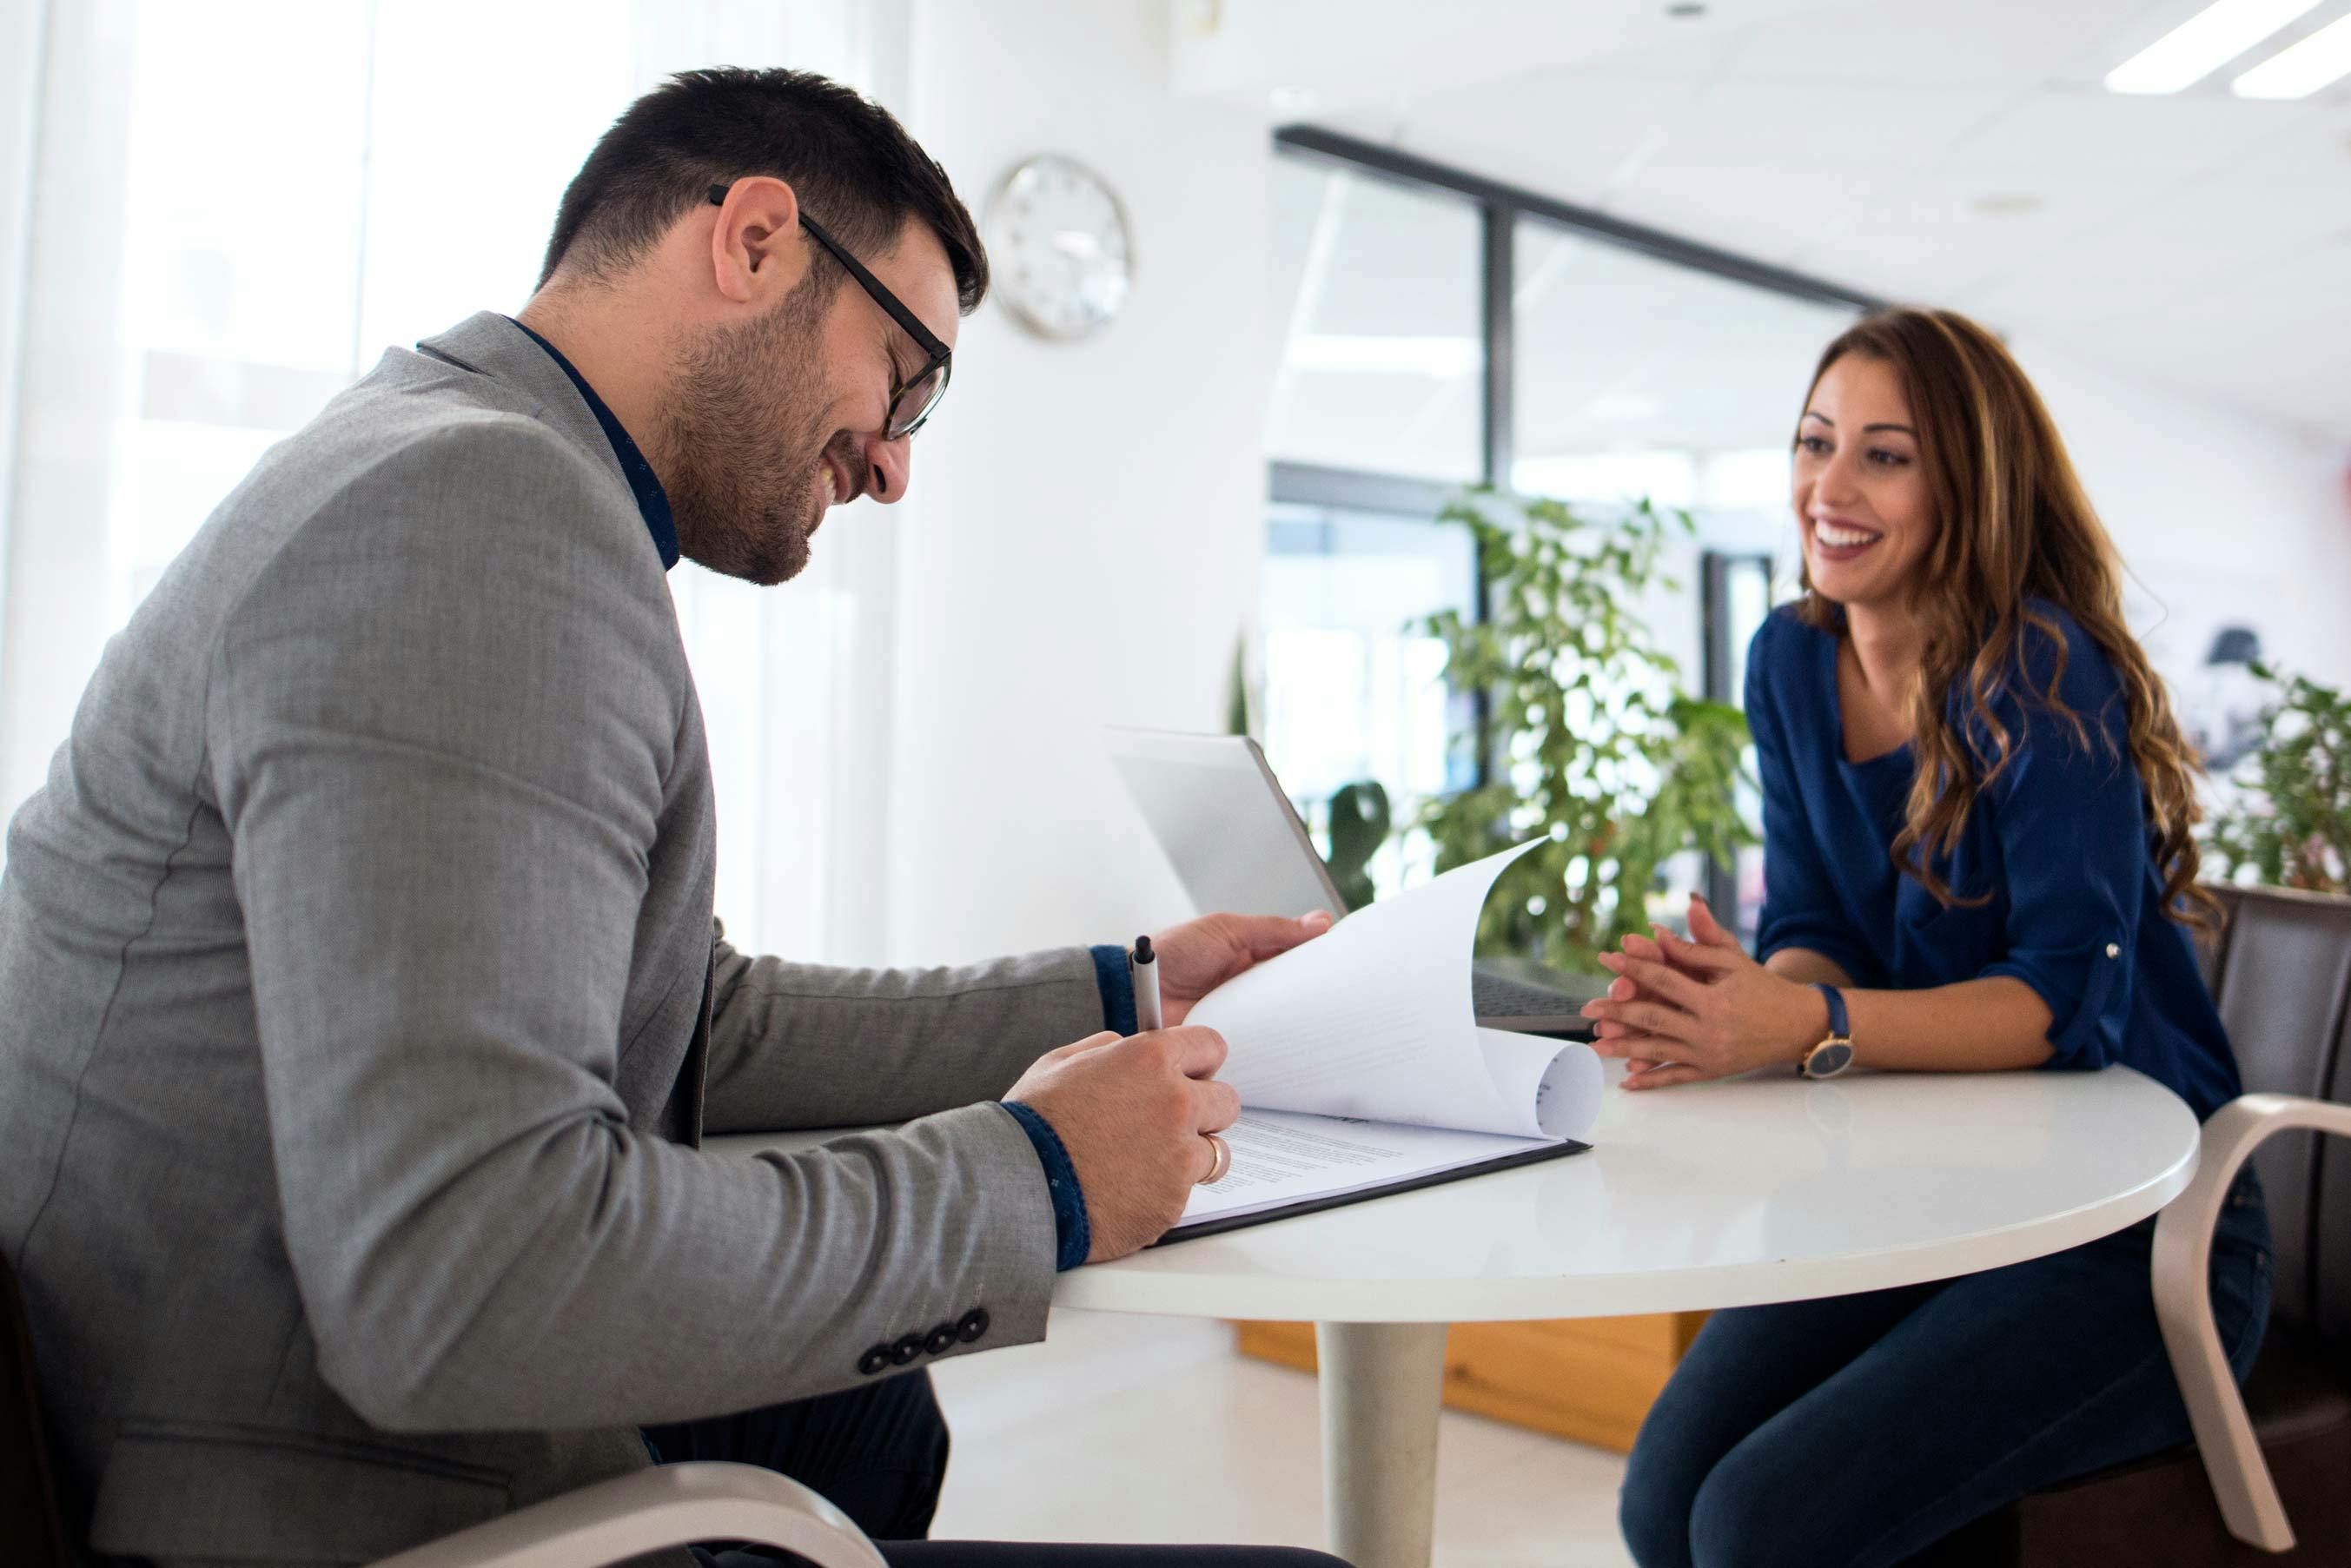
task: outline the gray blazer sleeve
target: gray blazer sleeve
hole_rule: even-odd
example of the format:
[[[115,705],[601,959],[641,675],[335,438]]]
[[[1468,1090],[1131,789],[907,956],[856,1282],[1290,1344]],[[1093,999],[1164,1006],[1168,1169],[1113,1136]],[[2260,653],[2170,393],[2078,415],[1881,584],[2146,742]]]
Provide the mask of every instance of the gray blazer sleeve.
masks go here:
[[[246,919],[267,1114],[290,1263],[329,1381],[367,1421],[390,1430],[553,1429],[664,1422],[810,1396],[853,1384],[867,1347],[987,1309],[989,1346],[1041,1337],[1053,1272],[1055,1228],[1036,1155],[1008,1113],[982,1104],[795,1157],[723,1158],[632,1133],[614,1084],[621,1004],[686,691],[664,586],[632,516],[622,529],[604,477],[535,423],[490,418],[392,451],[270,557],[214,648],[205,705],[210,785],[234,836],[234,881]]]
[[[716,964],[705,1125],[709,1132],[841,1126],[899,1121],[999,1097],[1042,1052],[1103,1029],[1103,1006],[1090,952],[1081,948],[1051,951],[956,968],[894,970],[829,967],[743,956],[727,944],[715,922]]]

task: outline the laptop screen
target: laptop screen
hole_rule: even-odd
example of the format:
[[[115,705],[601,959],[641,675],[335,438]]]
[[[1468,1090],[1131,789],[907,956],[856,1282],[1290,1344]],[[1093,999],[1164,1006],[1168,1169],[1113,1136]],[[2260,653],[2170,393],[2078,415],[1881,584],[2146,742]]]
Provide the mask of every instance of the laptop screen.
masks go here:
[[[1106,737],[1113,762],[1199,912],[1298,915],[1321,907],[1342,918],[1347,913],[1311,839],[1253,741],[1238,737],[1203,736],[1113,728]]]

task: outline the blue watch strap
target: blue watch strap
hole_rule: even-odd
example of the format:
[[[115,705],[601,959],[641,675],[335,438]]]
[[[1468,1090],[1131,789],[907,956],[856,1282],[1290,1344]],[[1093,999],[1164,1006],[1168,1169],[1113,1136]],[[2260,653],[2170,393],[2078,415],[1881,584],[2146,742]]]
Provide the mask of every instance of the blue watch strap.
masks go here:
[[[1829,1016],[1829,1034],[1833,1037],[1850,1040],[1849,1016],[1844,999],[1837,988],[1828,984],[1815,982],[1813,987],[1825,998]]]

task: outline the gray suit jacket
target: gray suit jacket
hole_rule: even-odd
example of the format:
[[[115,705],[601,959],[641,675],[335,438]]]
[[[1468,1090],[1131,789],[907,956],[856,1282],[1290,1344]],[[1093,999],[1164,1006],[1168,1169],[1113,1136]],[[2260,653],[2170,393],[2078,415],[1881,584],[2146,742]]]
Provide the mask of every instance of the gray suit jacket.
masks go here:
[[[26,1288],[42,1382],[98,1552],[174,1562],[360,1563],[648,1460],[634,1429],[852,1386],[867,1349],[987,1311],[983,1348],[1041,1338],[1053,1275],[1055,1226],[1035,1153],[997,1097],[1038,1053],[1102,1027],[1091,959],[1081,948],[955,970],[859,972],[743,957],[716,937],[713,793],[703,727],[658,555],[608,444],[562,370],[504,318],[482,314],[415,352],[397,351],[265,459],[214,515],[107,650],[45,786],[14,819],[0,889],[0,1238]],[[904,1130],[789,1158],[721,1159],[695,1148],[700,1132],[904,1120]]]

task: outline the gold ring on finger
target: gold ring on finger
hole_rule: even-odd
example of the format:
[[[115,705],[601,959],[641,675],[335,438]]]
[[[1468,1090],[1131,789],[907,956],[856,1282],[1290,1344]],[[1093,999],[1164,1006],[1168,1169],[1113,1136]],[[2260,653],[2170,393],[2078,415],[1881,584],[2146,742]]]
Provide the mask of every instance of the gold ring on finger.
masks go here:
[[[1212,1146],[1213,1160],[1210,1171],[1195,1185],[1210,1187],[1222,1179],[1228,1173],[1231,1164],[1231,1152],[1228,1143],[1212,1133],[1202,1134]]]

